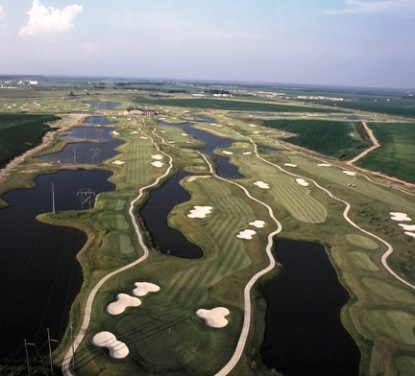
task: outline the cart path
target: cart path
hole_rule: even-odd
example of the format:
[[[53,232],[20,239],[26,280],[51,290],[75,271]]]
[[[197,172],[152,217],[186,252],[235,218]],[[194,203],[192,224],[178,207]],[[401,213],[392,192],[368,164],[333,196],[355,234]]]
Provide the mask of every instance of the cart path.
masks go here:
[[[66,354],[62,364],[62,372],[64,376],[73,376],[71,369],[74,353],[76,352],[85,336],[87,330],[91,320],[92,311],[92,307],[96,294],[105,283],[114,276],[127,270],[143,262],[149,255],[149,250],[145,244],[134,213],[136,203],[143,197],[145,191],[159,184],[160,180],[168,176],[173,167],[173,160],[171,156],[161,150],[151,137],[149,137],[158,151],[166,156],[169,160],[169,166],[164,174],[160,176],[152,183],[141,188],[137,197],[131,201],[128,212],[134,227],[138,242],[143,250],[143,255],[135,261],[104,276],[95,286],[91,291],[86,302],[83,321],[81,327],[70,348]]]
[[[352,165],[356,162],[364,157],[369,153],[375,149],[380,147],[380,145],[378,141],[374,135],[372,130],[369,127],[366,122],[362,121],[362,124],[371,141],[373,145],[369,148],[365,150],[361,153],[352,159],[346,162],[346,164],[351,165]]]

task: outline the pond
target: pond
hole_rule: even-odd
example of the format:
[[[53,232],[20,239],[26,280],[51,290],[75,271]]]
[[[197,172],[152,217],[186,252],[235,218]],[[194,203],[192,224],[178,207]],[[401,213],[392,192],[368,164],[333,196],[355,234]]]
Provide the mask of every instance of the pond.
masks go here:
[[[282,272],[276,277],[261,284],[261,289],[267,302],[268,307],[266,317],[266,331],[264,341],[261,348],[261,356],[266,364],[287,376],[297,376],[309,374],[346,376],[359,375],[360,352],[352,338],[342,325],[339,312],[349,299],[349,295],[340,283],[335,270],[331,263],[323,246],[317,243],[279,239],[274,250],[275,257],[282,265]]]
[[[114,185],[107,181],[111,174],[109,171],[94,171],[79,170],[75,171],[61,171],[54,174],[41,175],[35,179],[36,186],[32,189],[18,189],[5,194],[2,198],[11,205],[0,210],[0,224],[2,239],[0,243],[0,317],[0,356],[24,357],[24,338],[40,347],[45,344],[48,327],[53,338],[60,340],[68,323],[69,310],[82,283],[82,274],[76,256],[86,240],[85,234],[79,230],[43,224],[35,219],[38,214],[52,211],[52,183],[54,186],[56,211],[81,209],[81,204],[79,191],[87,187],[96,194],[114,189]]]

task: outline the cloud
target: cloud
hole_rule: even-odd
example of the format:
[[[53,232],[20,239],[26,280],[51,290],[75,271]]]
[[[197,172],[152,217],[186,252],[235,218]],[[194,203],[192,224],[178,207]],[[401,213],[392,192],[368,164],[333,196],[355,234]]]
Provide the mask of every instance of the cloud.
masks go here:
[[[0,21],[1,21],[4,15],[3,7],[1,5],[0,7]]]
[[[20,30],[20,35],[26,35],[28,36],[43,32],[50,32],[54,31],[63,32],[68,30],[73,27],[73,22],[77,15],[82,12],[83,8],[81,5],[74,4],[65,7],[61,10],[51,7],[47,7],[41,4],[40,0],[33,0],[32,7],[28,13],[29,17],[29,23]]]
[[[411,13],[415,13],[415,2],[412,0],[345,0],[345,7],[340,9],[330,9],[325,12],[326,15],[335,15],[358,14],[364,14],[387,13],[407,15]]]

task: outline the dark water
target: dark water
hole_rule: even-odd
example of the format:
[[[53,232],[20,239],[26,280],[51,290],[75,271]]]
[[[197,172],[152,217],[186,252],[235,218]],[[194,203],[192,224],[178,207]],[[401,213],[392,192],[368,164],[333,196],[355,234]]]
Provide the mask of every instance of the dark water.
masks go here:
[[[98,110],[102,109],[109,110],[114,109],[120,104],[116,102],[104,101],[98,100],[94,100],[92,101],[87,101],[86,103],[90,104],[94,109]]]
[[[96,115],[98,116],[91,116],[87,117],[84,121],[84,124],[88,125],[103,126],[107,126],[115,124],[105,116]]]
[[[192,123],[188,123],[172,124],[164,122],[160,122],[160,126],[178,126],[198,140],[202,141],[205,145],[200,151],[205,154],[209,155],[214,161],[216,165],[216,171],[219,176],[230,179],[234,179],[243,178],[244,176],[240,174],[237,167],[229,162],[229,158],[215,154],[213,150],[220,148],[227,148],[231,147],[234,141],[231,139],[217,136],[213,134],[194,128]]]
[[[287,376],[299,376],[311,374],[345,376],[359,375],[360,353],[356,344],[342,325],[340,319],[340,311],[349,299],[349,295],[339,282],[337,275],[322,245],[303,241],[278,240],[274,254],[283,267],[282,273],[272,280],[262,284],[261,288],[268,304],[266,319],[267,324],[264,342],[261,348],[261,356],[266,364]]]
[[[214,118],[203,115],[194,115],[194,118],[199,121],[201,121],[205,123],[216,123],[216,120]]]
[[[190,200],[190,195],[179,183],[181,179],[188,175],[184,172],[180,171],[169,179],[164,185],[157,189],[151,191],[149,198],[138,214],[143,218],[145,225],[151,236],[155,247],[162,252],[176,256],[191,259],[203,257],[203,251],[196,245],[188,241],[186,237],[180,232],[169,227],[167,219],[169,214],[175,205]]]
[[[75,127],[71,128],[69,132],[64,136],[63,135],[62,139],[67,140],[80,140],[100,142],[108,141],[112,139],[112,134],[111,136],[112,129],[108,128],[93,126],[81,126],[79,127]]]
[[[107,181],[111,173],[107,171],[63,171],[53,174],[41,175],[36,180],[36,187],[32,189],[20,189],[7,193],[3,197],[11,206],[0,210],[0,227],[1,231],[0,258],[0,356],[24,357],[23,341],[25,337],[31,343],[35,343],[40,350],[45,350],[47,328],[50,328],[51,338],[60,340],[68,322],[69,309],[82,283],[81,269],[75,257],[86,241],[86,235],[79,230],[48,225],[38,222],[35,218],[38,214],[52,211],[52,182],[55,190],[55,205],[57,211],[81,209],[81,198],[77,193],[83,188],[89,188],[96,193],[113,190],[115,186]],[[31,347],[32,353],[37,349]]]
[[[94,137],[95,142],[90,142],[86,141],[69,143],[59,152],[38,157],[37,159],[45,161],[60,161],[61,163],[94,164],[100,164],[106,159],[110,158],[116,155],[118,153],[114,150],[123,143],[121,140],[112,138],[111,134],[112,130],[109,128],[95,128],[85,127],[85,131],[81,128],[76,127],[72,134],[64,137],[64,139],[74,138],[77,134],[81,138],[85,136],[87,131],[90,137]],[[86,140],[92,139],[87,137]]]

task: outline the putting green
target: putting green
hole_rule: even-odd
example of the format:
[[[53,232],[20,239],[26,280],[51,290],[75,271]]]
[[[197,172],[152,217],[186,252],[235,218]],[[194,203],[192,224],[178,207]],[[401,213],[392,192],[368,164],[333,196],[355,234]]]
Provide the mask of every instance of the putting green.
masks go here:
[[[364,270],[371,271],[378,271],[379,269],[377,266],[370,258],[367,254],[360,252],[351,252],[349,255],[352,260],[353,264],[357,267]]]
[[[408,290],[403,288],[397,287],[382,280],[376,278],[368,277],[364,277],[362,280],[363,284],[372,292],[383,299],[385,299],[396,302],[409,304],[413,305],[415,301],[415,294]]]

